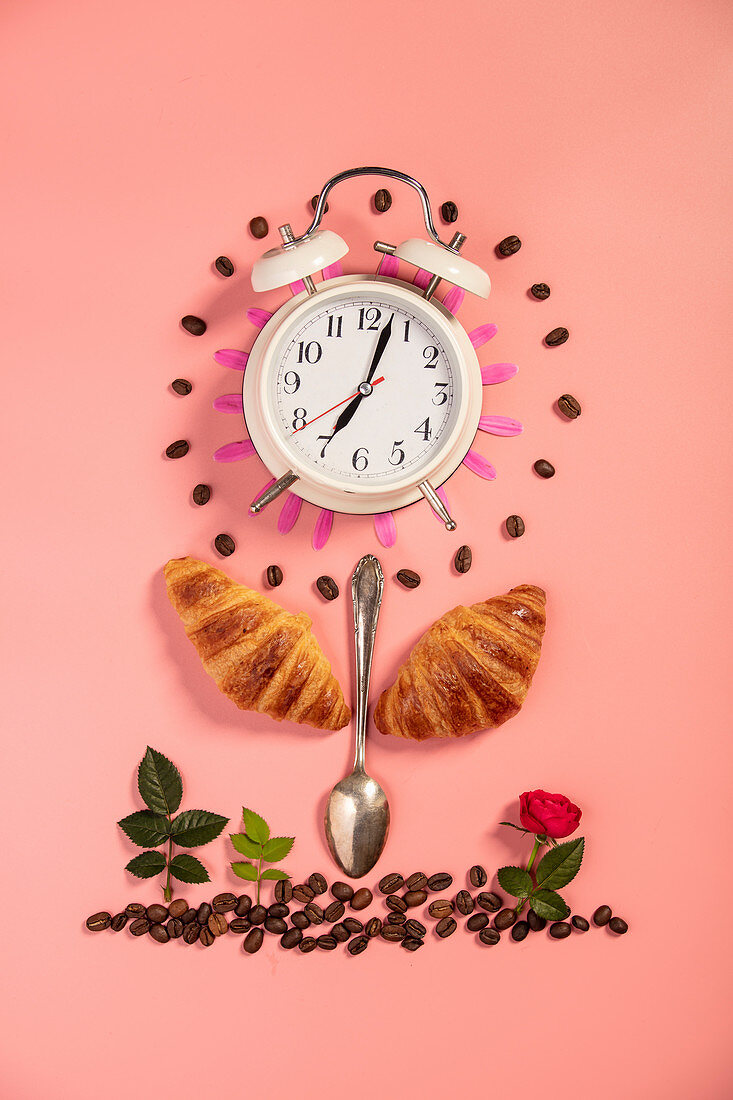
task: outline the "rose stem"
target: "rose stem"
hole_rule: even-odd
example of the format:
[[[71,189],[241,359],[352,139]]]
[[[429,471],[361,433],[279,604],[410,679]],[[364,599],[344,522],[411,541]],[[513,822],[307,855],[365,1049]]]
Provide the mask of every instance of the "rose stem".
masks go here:
[[[527,872],[530,872],[542,843],[538,837],[535,837],[535,842],[526,868]],[[525,899],[520,899],[514,911],[519,915],[524,907]]]

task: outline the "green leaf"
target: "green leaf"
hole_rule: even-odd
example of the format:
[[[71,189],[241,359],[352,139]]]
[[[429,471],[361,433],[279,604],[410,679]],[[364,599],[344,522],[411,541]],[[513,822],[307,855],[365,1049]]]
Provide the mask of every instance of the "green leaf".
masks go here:
[[[245,862],[237,862],[231,864],[232,869],[239,878],[254,882],[258,881],[257,869],[253,864]]]
[[[558,845],[547,852],[539,863],[536,872],[536,880],[538,888],[543,887],[554,891],[565,886],[576,876],[581,865],[584,849],[584,838],[581,837]]]
[[[243,817],[245,830],[250,838],[264,844],[270,837],[270,829],[266,822],[261,816],[246,808],[243,808]]]
[[[507,866],[498,870],[498,880],[502,888],[515,897],[520,898],[528,896],[531,891],[533,886],[531,877],[525,869],[513,866]]]
[[[135,857],[127,864],[125,869],[135,876],[142,879],[152,878],[164,870],[166,863],[165,857],[162,853],[154,851],[146,851]]]
[[[530,905],[537,915],[551,921],[557,921],[562,920],[569,915],[569,909],[561,896],[551,889],[539,889],[530,895]]]
[[[144,848],[159,846],[167,839],[170,829],[168,820],[166,816],[155,814],[148,810],[136,812],[124,818],[117,823],[133,843]]]
[[[503,821],[499,824],[506,826],[511,827],[525,834],[529,831],[523,828],[524,827],[519,826],[514,823],[506,821]]]
[[[263,858],[266,862],[271,863],[278,862],[286,857],[292,849],[294,842],[294,838],[282,837],[276,837],[269,840],[263,845]]]
[[[162,754],[149,747],[138,768],[138,789],[143,800],[151,811],[161,814],[172,814],[179,808],[182,797],[182,781],[180,773],[173,763]]]
[[[283,871],[273,868],[269,868],[262,873],[261,878],[263,880],[285,880],[290,879],[291,876]]]
[[[200,860],[189,854],[185,853],[177,855],[171,862],[170,867],[172,876],[180,881],[188,883],[204,883],[210,881],[208,872]]]
[[[175,843],[180,846],[187,847],[195,847],[206,844],[220,835],[229,819],[207,811],[194,809],[185,811],[178,815],[172,823],[172,835]]]
[[[252,859],[259,859],[262,852],[262,846],[249,838],[246,834],[230,834],[230,838],[233,846],[238,853]]]

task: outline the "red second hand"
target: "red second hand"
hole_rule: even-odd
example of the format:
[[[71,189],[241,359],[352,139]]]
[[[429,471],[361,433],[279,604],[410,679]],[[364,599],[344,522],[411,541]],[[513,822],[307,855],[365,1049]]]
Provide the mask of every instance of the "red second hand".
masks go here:
[[[293,430],[292,434],[304,429],[307,426],[326,415],[335,409],[358,396],[360,391],[357,390],[357,392],[344,399],[340,402],[305,423],[299,428]],[[382,376],[371,383],[372,387],[384,381],[384,376]]]

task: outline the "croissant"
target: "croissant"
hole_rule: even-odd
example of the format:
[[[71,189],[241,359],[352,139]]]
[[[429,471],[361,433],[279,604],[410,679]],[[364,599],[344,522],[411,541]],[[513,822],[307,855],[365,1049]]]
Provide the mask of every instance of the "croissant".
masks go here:
[[[416,644],[407,661],[399,670],[395,683],[381,694],[374,715],[374,723],[382,733],[419,741],[431,738],[455,738],[500,725],[519,711],[526,696],[539,660],[545,624],[545,592],[533,585],[522,585],[501,596],[494,597],[470,607],[458,606],[437,620]]]
[[[268,598],[232,580],[222,571],[191,557],[169,560],[164,571],[169,599],[183,622],[187,634],[202,660],[205,670],[215,681],[219,689],[241,709],[256,710],[278,720],[286,719],[326,730],[339,730],[350,721],[350,712],[344,701],[342,691],[318,643],[311,633],[311,620],[305,613],[291,614]]]

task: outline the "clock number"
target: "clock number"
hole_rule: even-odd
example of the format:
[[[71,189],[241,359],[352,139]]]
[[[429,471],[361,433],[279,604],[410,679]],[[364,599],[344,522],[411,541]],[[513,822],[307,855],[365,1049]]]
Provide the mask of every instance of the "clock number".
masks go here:
[[[360,311],[358,330],[378,330],[380,320],[382,315],[381,310],[376,307],[364,308],[363,306]]]
[[[405,459],[405,452],[402,446],[404,440],[399,441],[394,441],[392,452],[389,458],[390,465],[396,466],[400,465]]]
[[[424,365],[426,369],[429,368],[433,369],[437,367],[438,363],[438,349],[434,346],[427,346],[423,352],[423,356],[427,361]]]
[[[404,321],[404,342],[409,342],[409,337],[410,321],[409,319]]]
[[[446,391],[448,386],[448,382],[435,382],[435,388],[439,391],[432,397],[432,403],[437,406],[441,406],[447,402],[448,398]]]
[[[300,384],[300,376],[293,370],[288,370],[284,376],[284,388],[286,393],[291,395],[298,391]]]
[[[307,413],[305,408],[295,408],[293,414],[294,418],[292,424],[293,429],[297,430],[302,428],[305,426]]]
[[[363,472],[368,466],[368,457],[369,452],[366,447],[359,447],[354,453],[352,457],[352,465],[357,472]]]
[[[340,314],[337,318],[333,314],[328,316],[328,320],[327,337],[334,337],[338,338],[342,337],[342,324],[343,318]],[[336,320],[335,331],[334,330],[334,320]]]
[[[322,355],[322,349],[320,344],[316,341],[312,341],[307,344],[302,340],[298,345],[299,350],[298,359],[298,363],[306,362],[312,365],[318,363]]]
[[[414,434],[421,434],[423,438],[426,442],[432,437],[432,433],[429,422],[429,416],[414,430]]]

